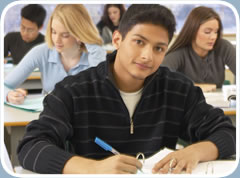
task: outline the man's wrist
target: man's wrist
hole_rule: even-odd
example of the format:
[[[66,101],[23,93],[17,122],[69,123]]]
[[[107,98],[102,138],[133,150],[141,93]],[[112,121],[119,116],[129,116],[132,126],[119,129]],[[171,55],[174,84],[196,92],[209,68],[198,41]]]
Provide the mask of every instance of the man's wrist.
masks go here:
[[[73,156],[68,160],[64,166],[62,173],[65,174],[94,174],[95,170],[93,166],[94,161],[97,161],[95,160],[89,159],[78,156]]]

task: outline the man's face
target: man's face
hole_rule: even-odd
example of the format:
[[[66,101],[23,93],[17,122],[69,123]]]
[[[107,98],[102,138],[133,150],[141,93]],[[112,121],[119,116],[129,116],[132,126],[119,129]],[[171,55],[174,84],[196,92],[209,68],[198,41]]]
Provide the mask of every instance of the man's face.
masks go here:
[[[123,41],[121,35],[117,30],[113,35],[113,44],[118,50],[114,66],[115,73],[120,75],[121,80],[129,80],[127,81],[136,80],[143,80],[143,81],[157,70],[162,62],[168,47],[169,40],[168,37],[168,31],[160,26],[151,24],[138,24],[133,27],[127,34]]]
[[[20,33],[22,38],[25,42],[29,43],[36,39],[39,33],[39,29],[36,23],[33,22],[22,17],[21,20]]]

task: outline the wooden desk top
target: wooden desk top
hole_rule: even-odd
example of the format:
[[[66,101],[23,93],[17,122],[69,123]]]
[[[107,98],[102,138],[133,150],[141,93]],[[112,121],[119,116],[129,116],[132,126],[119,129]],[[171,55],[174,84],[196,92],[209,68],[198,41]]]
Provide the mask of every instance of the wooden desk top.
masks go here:
[[[233,110],[227,110],[223,109],[225,115],[230,116],[236,116],[236,108],[232,109],[234,108],[229,108]]]
[[[35,72],[31,73],[31,75],[26,79],[29,80],[40,80],[41,79],[41,75],[40,72]]]
[[[225,101],[224,98],[223,94],[222,92],[218,90],[219,91],[214,92],[210,92],[204,93],[205,99],[206,97],[206,101],[209,105],[210,104],[215,107],[218,107],[223,109],[225,115],[232,116],[236,116],[236,108],[230,108],[229,105],[229,101]]]
[[[41,78],[41,74],[39,70],[37,69],[33,71],[30,75],[31,76],[28,76],[27,80],[40,80]],[[4,67],[4,76],[5,76],[14,69],[15,66],[11,64],[5,64]]]
[[[19,109],[14,108],[10,106],[4,105],[4,126],[26,126],[27,124],[33,120],[38,119],[39,117],[40,112],[30,112]]]

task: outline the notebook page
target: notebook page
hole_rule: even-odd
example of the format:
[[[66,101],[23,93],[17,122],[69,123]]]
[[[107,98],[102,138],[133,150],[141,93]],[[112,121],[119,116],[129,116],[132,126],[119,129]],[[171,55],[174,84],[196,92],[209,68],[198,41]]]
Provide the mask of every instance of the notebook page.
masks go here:
[[[39,111],[39,112],[43,110],[43,106],[42,101],[43,103],[44,96],[40,96],[42,97],[34,98],[27,98],[25,99],[23,104],[18,105],[7,102],[6,103],[6,104],[16,108],[32,111]]]

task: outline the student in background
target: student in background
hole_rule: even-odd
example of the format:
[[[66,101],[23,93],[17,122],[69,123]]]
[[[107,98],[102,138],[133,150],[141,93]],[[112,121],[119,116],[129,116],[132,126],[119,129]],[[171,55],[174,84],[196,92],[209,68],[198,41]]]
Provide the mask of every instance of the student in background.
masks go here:
[[[107,44],[112,43],[112,34],[118,27],[123,14],[124,14],[125,10],[125,8],[123,4],[107,4],[104,6],[104,10],[103,15],[100,22],[97,25],[99,31],[104,42],[104,44]]]
[[[225,65],[227,65],[235,76],[236,74],[236,50],[231,43],[226,40],[222,39],[222,33],[223,29],[221,20],[218,14],[211,8],[201,6],[192,10],[187,19],[181,31],[173,44],[168,51],[162,65],[166,66],[175,71],[181,72],[187,76],[191,79],[198,85],[201,87],[205,83],[215,84],[218,88],[222,87],[225,77]]]
[[[158,4],[136,4],[129,7],[122,19],[118,28],[113,35],[113,44],[117,50],[108,56],[106,61],[100,63],[97,67],[86,70],[74,76],[69,76],[55,86],[53,92],[45,97],[44,104],[44,109],[39,119],[32,122],[27,126],[26,133],[17,150],[19,160],[21,165],[26,169],[41,173],[100,173],[135,173],[143,166],[135,157],[138,152],[143,152],[147,158],[165,147],[175,149],[178,137],[193,144],[185,148],[171,153],[157,163],[153,169],[153,173],[167,173],[171,162],[174,169],[172,173],[180,173],[183,169],[189,174],[199,162],[223,158],[236,153],[236,129],[232,124],[230,118],[226,117],[221,109],[212,107],[206,103],[201,89],[194,86],[191,80],[180,74],[171,71],[166,67],[159,67],[164,57],[175,30],[175,20],[171,11],[165,7]],[[116,155],[104,150],[94,143],[95,136],[101,138],[122,154]]]
[[[4,57],[6,57],[10,54],[11,55],[13,64],[18,64],[26,53],[34,46],[36,45],[44,42],[44,37],[39,31],[42,29],[44,20],[46,16],[46,12],[44,8],[41,5],[37,4],[32,4],[24,6],[21,10],[21,19],[20,32],[11,32],[7,34],[4,38]],[[5,62],[7,62],[6,59]]]
[[[10,74],[8,74],[4,82],[5,84],[5,98],[9,103],[19,104],[23,103],[26,92],[22,89],[14,89],[23,83],[35,68],[39,68],[44,92],[47,93],[53,90],[56,83],[60,81],[65,77],[69,75],[74,75],[90,67],[95,66],[101,61],[105,60],[106,52],[101,46],[102,45],[102,41],[97,29],[84,6],[79,4],[71,4],[67,5],[63,4],[61,5],[57,5],[50,18],[46,33],[46,43],[34,47],[23,59]]]

